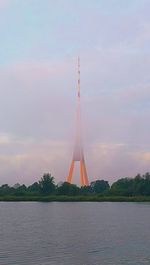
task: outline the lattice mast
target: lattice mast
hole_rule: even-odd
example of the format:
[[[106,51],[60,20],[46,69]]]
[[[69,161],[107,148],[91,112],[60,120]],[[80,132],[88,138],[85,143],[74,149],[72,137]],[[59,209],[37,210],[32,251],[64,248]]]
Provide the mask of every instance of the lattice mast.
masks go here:
[[[89,185],[89,184],[86,167],[84,157],[82,142],[81,133],[81,112],[80,93],[80,59],[78,56],[78,74],[77,93],[77,107],[76,126],[75,143],[73,153],[73,157],[67,178],[67,182],[72,183],[72,179],[73,175],[75,162],[79,162],[80,170],[80,182],[81,186],[85,186]]]

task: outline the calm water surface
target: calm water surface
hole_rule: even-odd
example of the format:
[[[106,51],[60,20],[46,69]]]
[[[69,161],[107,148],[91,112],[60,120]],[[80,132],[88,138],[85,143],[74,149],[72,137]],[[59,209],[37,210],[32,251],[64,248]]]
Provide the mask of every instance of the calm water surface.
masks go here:
[[[94,202],[62,203],[55,202],[51,203],[37,203],[33,202],[17,203],[12,203],[2,202],[0,205],[0,265],[122,265],[126,264],[133,265],[139,265],[150,264],[150,203],[98,203]]]

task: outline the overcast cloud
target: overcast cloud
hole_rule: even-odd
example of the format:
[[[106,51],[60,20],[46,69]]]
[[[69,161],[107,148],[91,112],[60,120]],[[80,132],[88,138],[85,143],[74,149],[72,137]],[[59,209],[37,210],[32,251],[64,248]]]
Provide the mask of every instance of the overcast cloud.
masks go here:
[[[133,176],[138,173],[144,173],[150,170],[150,146],[149,139],[150,125],[149,121],[150,109],[150,0],[144,0],[98,0],[91,1],[43,0],[29,0],[25,1],[15,0],[0,0],[0,184],[5,183],[13,184],[17,182],[29,184],[39,179],[44,172],[51,172],[55,177],[57,182],[65,180],[72,156],[72,151],[74,136],[76,102],[75,103],[77,71],[76,73],[77,55],[81,56],[81,83],[83,130],[83,136],[86,161],[90,181],[101,177],[111,182],[122,176]],[[77,173],[75,182],[77,182]]]

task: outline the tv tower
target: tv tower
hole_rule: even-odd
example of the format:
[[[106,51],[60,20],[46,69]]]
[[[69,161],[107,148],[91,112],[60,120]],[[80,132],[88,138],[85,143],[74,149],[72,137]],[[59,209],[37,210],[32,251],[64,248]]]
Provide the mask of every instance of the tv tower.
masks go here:
[[[73,157],[67,178],[67,182],[72,183],[72,180],[74,168],[75,162],[79,162],[80,172],[80,182],[81,186],[88,186],[89,184],[86,167],[84,157],[82,142],[81,133],[81,112],[80,93],[80,59],[78,56],[78,74],[77,93],[77,104],[76,123],[76,128],[75,139],[75,143],[73,153]]]

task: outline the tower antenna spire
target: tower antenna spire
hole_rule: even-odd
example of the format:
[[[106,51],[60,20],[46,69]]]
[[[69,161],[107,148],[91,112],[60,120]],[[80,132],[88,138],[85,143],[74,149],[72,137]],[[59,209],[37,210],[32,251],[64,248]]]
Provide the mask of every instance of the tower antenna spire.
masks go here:
[[[78,98],[80,98],[80,57],[78,55]]]

